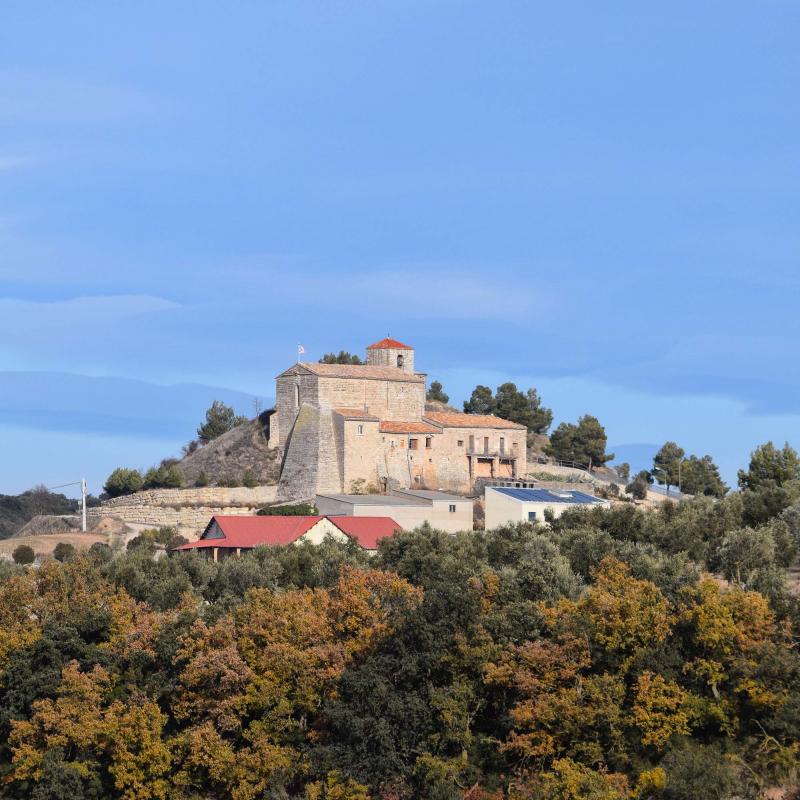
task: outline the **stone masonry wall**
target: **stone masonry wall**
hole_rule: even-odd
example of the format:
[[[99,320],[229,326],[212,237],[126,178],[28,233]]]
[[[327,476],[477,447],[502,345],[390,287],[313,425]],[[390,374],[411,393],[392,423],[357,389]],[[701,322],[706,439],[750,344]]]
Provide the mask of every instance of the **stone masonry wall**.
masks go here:
[[[87,516],[93,518],[113,516],[127,523],[156,527],[176,527],[179,533],[190,539],[197,539],[213,515],[253,515],[258,509],[275,500],[276,486],[261,486],[253,488],[240,487],[232,488],[215,487],[184,489],[167,489],[151,490],[108,500],[98,507],[88,509]]]

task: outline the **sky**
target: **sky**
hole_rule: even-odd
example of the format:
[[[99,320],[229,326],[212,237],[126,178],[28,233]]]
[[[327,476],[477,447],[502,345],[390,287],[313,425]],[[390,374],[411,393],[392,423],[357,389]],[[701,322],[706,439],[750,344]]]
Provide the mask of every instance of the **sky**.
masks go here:
[[[388,334],[417,348],[416,364],[460,403],[477,384],[535,386],[560,423],[590,413],[600,417],[616,455],[644,462],[664,440],[676,440],[690,453],[713,455],[730,483],[755,446],[768,439],[800,445],[800,375],[798,363],[800,276],[800,4],[789,0],[646,3],[412,0],[111,3],[4,0],[0,35],[0,494],[87,478],[95,494],[115,466],[149,467],[191,439],[205,407],[217,396],[246,413],[274,396],[274,376],[294,362],[298,342],[311,360],[330,350],[358,352]]]

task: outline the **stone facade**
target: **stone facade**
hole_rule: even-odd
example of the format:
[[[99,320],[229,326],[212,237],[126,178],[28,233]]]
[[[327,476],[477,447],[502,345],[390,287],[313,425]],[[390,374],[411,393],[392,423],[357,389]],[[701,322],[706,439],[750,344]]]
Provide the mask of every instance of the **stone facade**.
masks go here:
[[[276,378],[276,411],[271,422],[270,445],[284,452],[277,498],[284,500],[312,499],[318,492],[350,492],[358,482],[381,489],[404,487],[470,492],[479,477],[518,477],[527,473],[527,430],[522,426],[496,417],[425,411],[426,375],[414,371],[414,349],[389,338],[368,347],[366,365],[345,365],[298,362]]]

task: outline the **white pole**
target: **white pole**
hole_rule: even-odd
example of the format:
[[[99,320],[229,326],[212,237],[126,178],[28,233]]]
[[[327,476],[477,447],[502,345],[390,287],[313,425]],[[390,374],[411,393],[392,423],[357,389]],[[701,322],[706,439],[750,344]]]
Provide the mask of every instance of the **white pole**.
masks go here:
[[[86,497],[86,482],[85,478],[81,480],[82,506],[82,531],[86,533],[87,527],[87,520]]]

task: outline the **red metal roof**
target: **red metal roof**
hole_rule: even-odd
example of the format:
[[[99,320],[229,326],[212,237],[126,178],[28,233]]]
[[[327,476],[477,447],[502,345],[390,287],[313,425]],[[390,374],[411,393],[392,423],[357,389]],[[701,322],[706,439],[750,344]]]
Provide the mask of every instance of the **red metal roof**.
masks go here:
[[[218,515],[213,517],[203,536],[205,536],[211,526],[211,522],[216,522],[225,538],[204,538],[181,546],[176,549],[188,549],[202,547],[251,548],[261,545],[284,545],[292,543],[319,522],[322,516],[230,516]]]
[[[367,347],[368,350],[379,349],[394,349],[413,350],[413,348],[394,339],[390,338],[385,338]]]
[[[402,530],[401,526],[392,518],[383,516],[329,516],[328,519],[341,531],[358,542],[361,547],[368,550],[375,550],[380,540]]]
[[[194,542],[184,544],[174,549],[183,550],[211,548],[250,549],[260,546],[274,546],[287,545],[296,541],[325,518],[321,516],[227,516],[219,515],[213,517],[202,536],[206,536],[215,521],[224,538],[202,538]],[[334,516],[327,519],[346,535],[355,540],[365,549],[376,549],[378,541],[402,529],[400,525],[389,517],[358,517]]]

